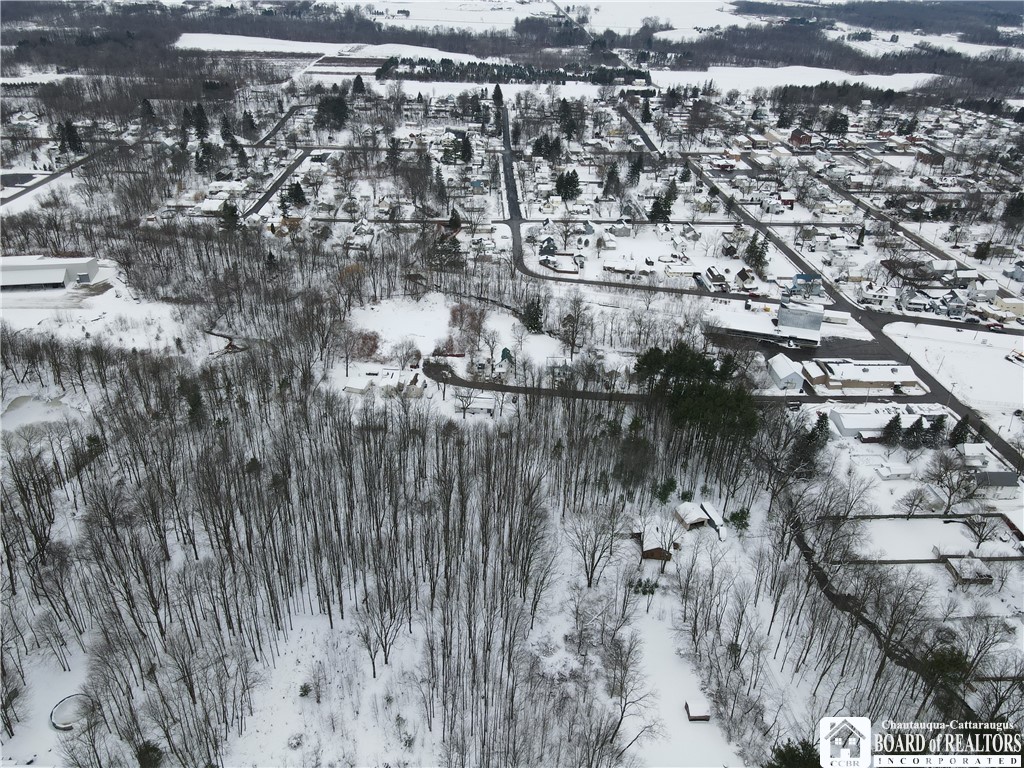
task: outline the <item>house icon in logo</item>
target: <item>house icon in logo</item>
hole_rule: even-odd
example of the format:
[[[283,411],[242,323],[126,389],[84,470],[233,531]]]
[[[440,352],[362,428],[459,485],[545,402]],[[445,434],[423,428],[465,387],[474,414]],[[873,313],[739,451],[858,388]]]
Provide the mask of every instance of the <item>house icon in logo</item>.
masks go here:
[[[867,738],[866,734],[861,733],[849,720],[844,718],[832,727],[827,734],[831,758],[854,758],[859,759],[861,755],[861,742]]]
[[[871,763],[871,719],[860,717],[826,717],[819,722],[820,765],[824,768],[868,768]]]

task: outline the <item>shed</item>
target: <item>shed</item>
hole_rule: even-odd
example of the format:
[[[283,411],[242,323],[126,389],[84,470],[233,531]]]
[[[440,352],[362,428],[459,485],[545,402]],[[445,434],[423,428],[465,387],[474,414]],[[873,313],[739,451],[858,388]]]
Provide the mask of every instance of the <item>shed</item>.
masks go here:
[[[950,556],[943,558],[946,567],[952,576],[954,581],[958,585],[989,585],[993,583],[993,574],[982,560],[972,555],[966,555],[962,557],[954,557]]]
[[[706,722],[710,721],[711,717],[710,705],[702,693],[698,691],[692,694],[688,694],[684,706],[688,720],[692,722]]]
[[[667,562],[672,560],[672,553],[661,547],[655,547],[648,549],[642,551],[642,559],[647,560],[653,560]]]

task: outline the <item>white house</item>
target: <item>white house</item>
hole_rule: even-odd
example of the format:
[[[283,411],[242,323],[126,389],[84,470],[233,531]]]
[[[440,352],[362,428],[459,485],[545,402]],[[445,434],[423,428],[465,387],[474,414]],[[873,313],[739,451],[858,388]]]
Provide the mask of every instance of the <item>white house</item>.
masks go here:
[[[803,385],[802,369],[782,352],[768,360],[768,373],[775,386],[783,390],[799,390]]]
[[[998,295],[998,284],[993,280],[976,280],[970,285],[969,294],[973,300],[990,301]]]

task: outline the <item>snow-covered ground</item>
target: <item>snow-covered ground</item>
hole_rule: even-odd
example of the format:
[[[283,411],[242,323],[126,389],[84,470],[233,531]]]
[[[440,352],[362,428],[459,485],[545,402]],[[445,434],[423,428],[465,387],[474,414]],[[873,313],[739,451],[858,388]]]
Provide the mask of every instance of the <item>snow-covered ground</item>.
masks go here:
[[[981,331],[908,323],[894,323],[885,327],[886,334],[912,355],[916,362],[926,369],[959,399],[974,408],[1006,439],[1024,433],[1024,421],[1013,412],[1024,407],[1024,367],[1005,358],[1014,350],[1024,353],[1024,338]]]
[[[76,645],[69,645],[67,649],[69,670],[62,670],[51,655],[37,654],[30,656],[26,665],[26,677],[32,681],[18,702],[18,713],[22,716],[13,737],[8,739],[5,734],[0,765],[7,766],[61,766],[63,762],[60,756],[59,732],[50,725],[49,716],[54,706],[65,697],[80,692],[85,684],[88,670],[88,656]]]
[[[996,53],[1004,53],[1014,56],[1024,56],[1024,50],[1004,47],[962,42],[953,34],[916,34],[904,31],[865,30],[866,28],[837,23],[837,30],[825,34],[831,38],[843,40],[846,44],[868,55],[877,56],[911,50],[920,43],[943,49],[952,50],[967,56],[986,56]],[[848,33],[870,31],[874,38],[869,41],[844,40]],[[892,41],[894,35],[898,38]]]
[[[610,2],[590,3],[589,26],[592,31],[599,32],[610,29],[621,34],[638,30],[645,18],[654,17],[671,25],[673,29],[656,33],[657,37],[674,40],[699,36],[703,30],[715,27],[744,26],[757,22],[749,18],[737,15],[732,5],[715,0],[688,0],[680,1],[662,0],[654,2],[646,2],[641,5],[625,0],[614,0]],[[574,18],[585,5],[573,4],[571,14]]]
[[[653,82],[663,88],[677,85],[700,86],[711,79],[723,91],[735,88],[744,91],[759,87],[771,88],[786,85],[812,85],[827,81],[836,82],[860,82],[872,87],[908,90],[920,85],[935,76],[927,73],[902,73],[890,75],[871,75],[853,74],[833,69],[798,66],[770,67],[724,67],[716,66],[704,71],[673,71],[659,70],[650,72]]]
[[[467,29],[476,34],[490,29],[511,30],[517,19],[535,15],[551,15],[555,13],[554,7],[546,0],[384,0],[372,3],[373,20],[384,25],[406,28],[422,27],[432,29],[436,27],[454,29]],[[326,0],[339,6],[364,5],[346,0]],[[400,11],[407,11],[409,16],[398,15]]]
[[[302,54],[349,56],[364,58],[408,57],[432,59],[446,58],[456,61],[475,61],[479,59],[471,55],[454,53],[433,48],[396,44],[369,45],[346,43],[335,44],[222,34],[202,33],[184,33],[174,45],[181,49],[234,52]]]
[[[1002,531],[1007,541],[996,540],[984,543],[978,549],[966,526],[957,521],[932,518],[912,519],[875,519],[864,522],[862,529],[865,535],[861,550],[865,555],[885,560],[898,560],[911,559],[930,560],[936,557],[932,548],[937,547],[942,554],[959,553],[970,553],[988,556],[1011,556],[1017,553],[1006,530]]]
[[[689,722],[685,709],[686,702],[701,691],[700,679],[692,665],[679,655],[684,643],[676,634],[675,617],[678,611],[678,596],[658,594],[655,598],[650,612],[637,614],[636,626],[643,639],[643,667],[650,685],[655,708],[659,715],[661,729],[657,737],[640,743],[637,758],[640,764],[649,766],[712,765],[739,765],[739,759],[715,722]]]
[[[204,356],[224,346],[219,340],[190,332],[181,316],[181,308],[168,304],[136,301],[132,293],[116,275],[116,267],[102,262],[99,273],[92,286],[42,290],[4,291],[2,320],[16,330],[29,329],[36,333],[53,336],[66,341],[86,341],[90,338],[98,338],[126,349],[146,349],[172,354],[179,350],[178,339],[186,350]]]

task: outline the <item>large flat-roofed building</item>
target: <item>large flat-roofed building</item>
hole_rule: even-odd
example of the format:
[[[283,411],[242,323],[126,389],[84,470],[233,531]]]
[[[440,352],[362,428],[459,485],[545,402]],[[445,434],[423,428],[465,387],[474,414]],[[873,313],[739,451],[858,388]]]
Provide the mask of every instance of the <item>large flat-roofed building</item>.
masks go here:
[[[888,390],[910,388],[924,388],[911,366],[898,364],[894,361],[878,361],[826,360],[817,359],[803,363],[804,378],[813,386],[834,390],[854,389],[863,390]]]
[[[51,258],[39,255],[0,257],[0,287],[4,290],[62,288],[78,284],[91,284],[98,274],[98,264],[96,258]]]

